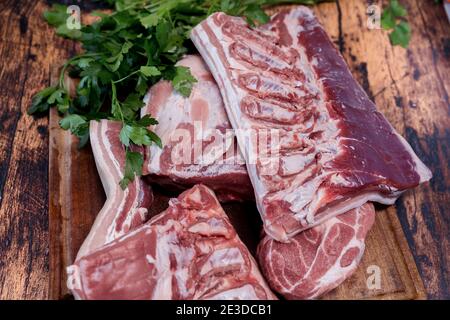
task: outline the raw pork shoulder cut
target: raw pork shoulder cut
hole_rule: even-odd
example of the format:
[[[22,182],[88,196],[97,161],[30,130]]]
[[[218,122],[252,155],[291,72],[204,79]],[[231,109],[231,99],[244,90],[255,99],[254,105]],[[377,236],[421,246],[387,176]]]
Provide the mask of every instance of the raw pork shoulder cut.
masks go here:
[[[148,180],[172,189],[186,188],[199,183],[204,184],[213,189],[221,201],[232,200],[253,199],[253,189],[246,170],[244,161],[238,149],[235,137],[225,111],[222,98],[214,79],[201,58],[196,55],[188,55],[176,65],[189,67],[192,74],[197,80],[188,99],[175,91],[169,81],[161,81],[151,88],[146,98],[146,105],[142,110],[142,115],[150,114],[160,122],[150,128],[161,138],[163,145],[162,149],[155,145],[147,146],[144,167],[144,172]]]
[[[147,219],[147,208],[149,208],[153,200],[153,194],[151,188],[144,182],[140,179],[136,179],[128,185],[127,190],[122,190],[119,183],[123,176],[123,169],[125,165],[125,150],[119,139],[119,133],[122,127],[121,123],[107,120],[91,121],[90,126],[90,140],[98,172],[100,176],[106,195],[107,199],[102,209],[98,214],[89,234],[82,245],[78,253],[77,258],[81,257],[111,241],[133,229],[143,224]]]
[[[212,191],[205,186],[197,185],[181,194],[177,199],[172,199],[167,210],[151,219],[148,223],[108,244],[86,256],[80,258],[69,270],[68,286],[77,298],[86,299],[276,299],[270,290],[261,275],[253,258],[236,233]]]
[[[431,173],[417,157],[407,142],[398,134],[370,100],[352,76],[344,60],[310,10],[305,7],[298,7],[289,11],[283,11],[273,16],[269,23],[255,29],[250,28],[242,18],[228,16],[223,13],[213,14],[192,30],[191,37],[218,83],[230,121],[236,133],[255,192],[258,208],[262,216],[266,232],[275,239],[286,241],[299,232],[316,225],[331,217],[358,207],[371,200],[391,205],[403,191],[430,179]],[[268,135],[272,138],[266,140],[267,145],[272,144],[263,162],[258,152],[263,134]],[[248,139],[248,133],[251,129],[259,139]]]
[[[313,299],[335,288],[354,272],[364,252],[365,246],[364,240],[374,221],[376,211],[370,202],[361,207],[327,220],[319,225],[302,232],[291,238],[289,243],[278,242],[267,236],[260,242],[258,249],[258,257],[263,274],[273,289],[288,299]]]

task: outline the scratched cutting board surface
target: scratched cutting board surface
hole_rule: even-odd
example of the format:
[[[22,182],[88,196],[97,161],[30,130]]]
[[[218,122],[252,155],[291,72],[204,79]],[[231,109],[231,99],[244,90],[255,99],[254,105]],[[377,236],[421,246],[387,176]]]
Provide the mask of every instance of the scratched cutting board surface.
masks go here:
[[[105,197],[90,148],[88,147],[82,150],[77,150],[77,141],[67,132],[60,129],[58,123],[59,119],[54,109],[50,115],[49,215],[50,251],[50,272],[49,295],[51,299],[71,298],[66,286],[66,267],[72,263],[80,246],[90,229],[96,215],[103,205]],[[378,206],[375,224],[369,233],[366,243],[366,251],[358,268],[354,274],[337,288],[323,297],[325,299],[421,299],[425,298],[424,288],[403,232],[394,206]],[[252,253],[254,253],[258,242],[261,225],[259,215],[253,203],[234,203],[223,205],[237,231]],[[337,40],[337,45],[341,45],[339,37],[335,6],[324,4],[315,9],[317,15],[332,38]],[[166,208],[169,196],[157,188],[155,202],[150,209],[151,214],[157,214]],[[380,270],[380,288],[369,288],[366,283],[373,269]],[[368,50],[359,43],[353,50]],[[359,81],[360,76],[355,74]]]

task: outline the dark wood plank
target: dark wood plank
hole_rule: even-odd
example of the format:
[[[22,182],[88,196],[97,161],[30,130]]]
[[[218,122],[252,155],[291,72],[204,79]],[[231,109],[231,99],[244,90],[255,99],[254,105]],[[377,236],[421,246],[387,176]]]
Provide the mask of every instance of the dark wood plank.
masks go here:
[[[425,1],[416,0],[406,3],[411,16],[416,19],[410,19],[414,32],[411,46],[406,54],[409,68],[413,71],[408,83],[401,83],[398,89],[405,98],[402,108],[405,115],[405,136],[417,150],[419,155],[430,167],[434,175],[430,183],[422,188],[409,193],[398,202],[397,210],[420,271],[428,290],[428,297],[435,299],[450,299],[450,293],[450,216],[448,211],[450,207],[450,116],[450,26],[442,6]]]
[[[16,299],[20,298],[35,299],[47,298],[48,289],[48,187],[47,183],[48,167],[48,119],[44,117],[36,120],[25,113],[30,103],[32,95],[38,90],[49,84],[50,76],[50,66],[57,58],[61,59],[66,56],[72,45],[56,38],[41,18],[44,6],[41,2],[29,1],[2,1],[0,5],[0,57],[2,64],[0,73],[0,138],[0,298]]]
[[[397,203],[378,214],[376,223],[387,228],[378,228],[369,235],[369,240],[388,233],[390,242],[405,252],[411,249],[430,298],[450,298],[449,279],[449,216],[447,211],[450,206],[449,191],[449,131],[450,49],[449,26],[441,6],[430,1],[400,0],[408,8],[413,37],[408,50],[390,46],[386,30],[368,30],[365,25],[367,4],[374,1],[342,0],[317,6],[316,12],[343,53],[353,72],[369,95],[373,97],[378,107],[407,139],[419,155],[433,171],[434,177],[430,183],[405,194]],[[49,277],[47,207],[47,196],[54,200],[57,195],[47,191],[47,118],[34,120],[23,114],[30,102],[31,96],[50,82],[50,66],[58,63],[74,49],[73,44],[57,37],[41,19],[44,2],[5,0],[0,2],[0,56],[3,62],[0,71],[0,189],[0,286],[0,298],[27,298],[34,299],[61,296],[48,291],[47,284]],[[414,292],[420,292],[415,272],[404,267],[413,265],[411,255],[398,256],[388,253],[386,259],[391,266],[386,273],[393,281],[405,273],[413,282],[403,279],[407,286],[397,283],[402,297],[414,298]],[[372,257],[377,256],[377,249],[368,248],[363,263],[373,263]],[[355,275],[356,279],[368,276],[362,268]],[[407,244],[396,219],[397,214],[405,232]],[[89,159],[89,151],[85,153],[82,159]],[[391,286],[385,290],[395,291],[396,286]],[[92,206],[92,213],[99,209]],[[386,225],[383,219],[392,221]],[[52,247],[57,242],[50,240]],[[344,295],[345,291],[333,294]],[[367,294],[359,291],[359,296]],[[88,222],[90,213],[86,212]],[[355,281],[353,277],[346,282]],[[61,288],[63,279],[59,278]]]
[[[78,149],[78,141],[68,132],[61,129],[58,123],[60,119],[56,110],[52,110],[50,116],[50,142],[49,165],[50,169],[49,182],[49,243],[50,251],[49,264],[50,268],[49,281],[49,299],[60,299],[68,296],[66,267],[73,262],[78,250],[89,231],[91,226],[105,199],[100,180],[97,173],[92,153],[89,146],[81,150]]]

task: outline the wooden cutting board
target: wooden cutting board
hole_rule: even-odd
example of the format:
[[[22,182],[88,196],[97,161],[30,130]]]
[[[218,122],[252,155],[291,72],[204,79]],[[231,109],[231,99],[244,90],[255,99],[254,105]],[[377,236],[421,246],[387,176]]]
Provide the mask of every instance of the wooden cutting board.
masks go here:
[[[58,299],[71,298],[66,286],[66,267],[72,263],[81,244],[88,233],[96,215],[103,205],[105,197],[90,148],[78,150],[76,140],[67,132],[60,129],[58,123],[59,117],[53,109],[50,115],[49,196],[50,270],[49,299]],[[377,210],[376,221],[368,236],[366,243],[366,251],[356,272],[340,286],[322,298],[327,299],[426,299],[423,285],[397,216],[395,206],[378,206]],[[259,215],[253,203],[234,203],[223,206],[240,236],[254,254],[257,245],[261,226]],[[333,36],[338,26],[332,18],[337,13],[326,6],[320,6],[316,13],[328,32]],[[152,214],[157,214],[166,208],[169,196],[156,189],[156,201],[150,210]],[[379,270],[379,288],[366,285]]]
[[[72,263],[97,214],[103,205],[105,197],[90,148],[78,150],[76,140],[67,132],[60,129],[58,124],[59,118],[56,112],[52,112],[50,118],[50,159],[49,188],[50,192],[49,217],[50,249],[50,299],[62,299],[70,296],[66,286],[66,267]],[[325,296],[326,299],[425,299],[423,285],[396,214],[394,205],[388,207],[378,207],[375,224],[369,233],[366,243],[366,251],[356,272],[340,286]],[[261,226],[259,215],[253,203],[231,203],[223,206],[240,236],[254,254],[257,245]],[[156,199],[150,211],[153,216],[166,208],[169,196],[155,189]],[[380,289],[369,289],[366,284],[373,270],[380,269]]]

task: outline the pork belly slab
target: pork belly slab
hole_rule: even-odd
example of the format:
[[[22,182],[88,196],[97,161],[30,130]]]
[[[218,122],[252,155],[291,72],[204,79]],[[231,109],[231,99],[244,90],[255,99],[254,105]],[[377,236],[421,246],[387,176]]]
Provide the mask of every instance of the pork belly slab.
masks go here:
[[[78,299],[276,299],[259,272],[255,261],[234,230],[213,192],[205,186],[197,185],[183,193],[178,198],[170,200],[168,209],[153,218],[146,224],[79,259],[69,269],[68,287]]]
[[[125,150],[119,139],[119,134],[122,127],[121,123],[107,120],[91,121],[90,126],[90,141],[96,164],[106,195],[106,201],[102,209],[98,214],[89,234],[83,243],[77,255],[77,259],[81,257],[143,224],[147,219],[148,209],[153,201],[153,195],[151,187],[145,183],[142,179],[136,178],[133,182],[129,184],[127,189],[122,190],[119,183],[123,176],[123,172],[125,165]]]
[[[275,14],[268,24],[251,29],[242,18],[228,16],[223,13],[213,14],[193,29],[191,37],[217,82],[222,95],[228,116],[237,136],[255,192],[256,200],[267,234],[280,241],[286,241],[301,231],[312,227],[334,216],[358,207],[369,201],[392,204],[402,192],[430,179],[431,173],[415,154],[410,146],[392,127],[352,76],[344,60],[310,10],[305,7],[298,7]],[[263,158],[260,153],[261,147],[268,146]],[[249,133],[255,134],[258,139],[248,138]],[[261,139],[262,135],[270,135],[268,139]]]
[[[157,183],[167,188],[176,190],[185,189],[199,183],[204,184],[213,189],[221,201],[236,200],[252,200],[254,196],[253,189],[245,167],[245,163],[237,146],[235,137],[225,111],[222,98],[216,83],[200,56],[196,55],[188,55],[178,62],[179,66],[189,67],[197,82],[193,87],[189,97],[185,97],[175,91],[170,81],[162,81],[151,87],[146,98],[146,105],[142,110],[142,115],[149,114],[160,122],[151,128],[162,140],[163,148],[153,145],[147,147],[144,168],[144,172],[148,181]]]
[[[259,245],[257,254],[263,275],[273,290],[279,293],[288,299],[314,299],[326,293],[335,288],[351,275],[356,269],[363,255],[365,247],[365,239],[374,222],[375,214],[373,204],[368,203],[363,206],[327,220],[319,225],[302,232],[292,237],[289,243],[281,243],[266,235]]]

